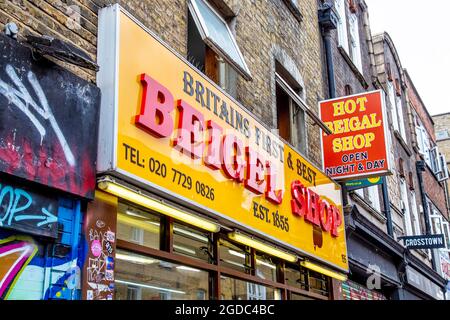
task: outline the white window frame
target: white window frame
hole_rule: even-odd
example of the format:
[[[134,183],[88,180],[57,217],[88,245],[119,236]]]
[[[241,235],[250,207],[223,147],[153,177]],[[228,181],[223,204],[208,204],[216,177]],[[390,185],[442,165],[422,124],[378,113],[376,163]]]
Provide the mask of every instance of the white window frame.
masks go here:
[[[400,189],[402,209],[404,216],[403,216],[405,227],[405,235],[408,236],[413,235],[413,232],[412,223],[409,205],[407,187],[406,181],[404,178],[400,178]]]
[[[223,18],[208,2],[207,0],[188,0],[188,6],[193,18],[195,23],[204,42],[212,48],[215,52],[221,56],[231,65],[243,76],[249,81],[252,77],[250,71],[241,52],[234,36],[229,27],[227,22]],[[224,24],[236,50],[242,62],[242,65],[237,61],[231,58],[225,50],[212,38],[208,32],[208,25],[205,21],[200,11],[197,6],[196,1],[202,1]]]
[[[444,248],[438,249],[445,252],[450,252],[450,231],[449,224],[445,219],[440,212],[434,209],[432,214],[430,216],[430,221],[432,229],[432,234],[444,234],[444,240],[446,247]],[[437,220],[437,226],[439,226],[440,230],[441,231],[437,232],[436,227],[435,221]]]
[[[399,127],[398,124],[399,124],[398,120],[398,116],[396,110],[396,98],[393,84],[391,83],[393,82],[388,81],[387,84],[388,89],[388,93],[391,109],[391,114],[393,126],[394,130],[399,131]]]
[[[361,49],[359,34],[359,22],[358,17],[355,13],[351,13],[349,17],[350,36],[351,52],[351,58],[353,62],[359,71],[362,73]]]
[[[445,155],[444,154],[440,154],[439,157],[440,173],[438,177],[439,182],[449,179],[449,172],[447,164]]]
[[[379,198],[378,186],[376,185],[367,188],[368,194],[368,198],[371,204],[372,208],[374,208],[377,212],[381,212],[380,197]]]
[[[346,14],[346,0],[335,0],[335,4],[336,12],[338,16],[338,23],[337,27],[338,39],[339,46],[341,46],[348,54],[349,52],[348,35],[347,27]]]
[[[400,132],[401,137],[403,138],[405,142],[407,142],[406,135],[404,119],[403,112],[402,96],[400,96],[396,95],[396,107],[398,115],[398,117]]]
[[[414,190],[410,190],[411,208],[412,217],[413,221],[414,231],[414,235],[419,235],[421,234],[421,230],[419,221],[419,217],[420,217],[418,212],[416,198],[415,192]]]

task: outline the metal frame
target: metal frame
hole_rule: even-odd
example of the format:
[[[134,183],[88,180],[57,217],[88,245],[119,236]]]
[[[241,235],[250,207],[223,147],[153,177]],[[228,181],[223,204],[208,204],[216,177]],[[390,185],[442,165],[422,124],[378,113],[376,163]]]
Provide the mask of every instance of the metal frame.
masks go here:
[[[250,71],[241,52],[233,34],[232,33],[227,23],[221,16],[207,1],[201,0],[189,0],[188,3],[189,10],[190,10],[195,23],[198,28],[203,40],[208,45],[218,54],[223,55],[226,60],[237,69],[246,80],[251,80],[252,78]],[[228,33],[230,36],[240,58],[243,64],[244,69],[226,53],[209,35],[207,25],[202,16],[199,10],[195,1],[203,1],[208,8],[222,21],[226,28]]]
[[[357,177],[361,179],[375,176],[380,175],[392,175],[392,165],[391,160],[389,154],[389,149],[388,142],[387,138],[390,133],[389,129],[388,122],[385,99],[386,99],[386,95],[382,89],[372,90],[374,91],[363,92],[347,96],[344,98],[348,98],[365,94],[369,94],[373,93],[380,92],[381,100],[382,115],[384,124],[385,148],[386,154],[387,170],[383,170],[372,172],[370,174],[362,176],[361,174],[355,174],[341,177],[331,178],[337,181],[342,181],[349,180],[353,178]],[[335,101],[341,99],[345,97],[338,97],[336,98],[330,99],[319,102],[319,115],[321,115],[321,103]],[[325,172],[324,154],[322,151],[322,171]],[[320,141],[322,147],[323,145],[323,138],[320,134]]]
[[[173,220],[169,220],[161,220],[161,229],[166,231],[160,237],[165,239],[162,243],[160,240],[160,250],[144,246],[120,239],[117,240],[117,249],[127,250],[136,253],[195,268],[200,269],[209,273],[209,299],[220,299],[220,281],[221,275],[249,282],[274,288],[280,291],[282,300],[287,300],[290,292],[321,300],[327,300],[331,298],[332,290],[332,282],[327,276],[328,282],[329,293],[328,297],[317,293],[290,286],[285,283],[284,274],[284,262],[277,262],[277,281],[273,281],[259,278],[255,274],[255,258],[256,250],[250,250],[252,267],[251,272],[247,273],[243,272],[224,266],[220,260],[219,251],[219,239],[221,238],[231,242],[224,234],[213,234],[213,245],[215,256],[215,261],[210,263],[197,259],[174,253],[172,248],[167,248],[166,243],[173,244]],[[171,234],[166,234],[169,229]]]

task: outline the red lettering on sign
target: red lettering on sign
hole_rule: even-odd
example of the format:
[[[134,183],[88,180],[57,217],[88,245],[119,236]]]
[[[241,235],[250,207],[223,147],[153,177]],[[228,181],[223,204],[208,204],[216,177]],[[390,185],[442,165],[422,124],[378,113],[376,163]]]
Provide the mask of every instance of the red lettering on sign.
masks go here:
[[[317,226],[321,227],[322,230],[326,232],[330,232],[333,237],[338,237],[339,235],[338,229],[342,223],[341,215],[339,209],[334,204],[330,204],[327,200],[323,199],[316,193],[310,189],[305,187],[300,181],[296,180],[291,183],[291,191],[292,197],[291,204],[291,208],[293,215],[300,218],[304,217],[305,221]]]
[[[246,179],[244,180],[244,184],[246,188],[258,195],[264,193],[266,186],[265,180],[264,171],[265,170],[263,161],[258,153],[247,146],[246,148],[247,166],[247,170]]]
[[[174,108],[174,100],[172,95],[167,88],[166,88],[149,76],[143,73],[140,77],[141,83],[143,86],[143,93],[140,112],[135,118],[135,125],[160,139],[162,137],[167,137],[172,133],[174,124],[170,113]]]
[[[244,147],[242,141],[233,134],[228,134],[224,136],[222,146],[222,168],[224,172],[227,177],[234,180],[238,182],[242,182],[244,178],[244,168],[245,164],[243,160],[244,151]]]
[[[207,148],[207,154],[204,159],[205,165],[214,170],[219,170],[221,165],[220,152],[222,129],[220,126],[211,120],[207,120],[207,126],[209,138]]]
[[[193,159],[197,159],[202,158],[204,149],[203,134],[204,122],[204,118],[202,114],[191,106],[186,102],[182,100],[177,100],[177,108],[179,111],[178,131],[176,139],[173,142],[176,149],[188,155]]]

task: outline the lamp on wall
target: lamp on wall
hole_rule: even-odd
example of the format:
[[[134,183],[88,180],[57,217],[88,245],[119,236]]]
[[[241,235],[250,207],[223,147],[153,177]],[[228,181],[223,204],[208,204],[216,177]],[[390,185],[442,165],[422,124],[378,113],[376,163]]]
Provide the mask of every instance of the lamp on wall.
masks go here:
[[[306,268],[317,272],[322,274],[336,279],[342,281],[346,281],[348,277],[344,274],[339,273],[311,262],[307,260],[305,260],[300,262],[300,265]]]
[[[134,203],[163,214],[210,232],[218,232],[220,229],[219,225],[211,221],[186,212],[180,210],[165,204],[133,190],[114,181],[108,180],[103,180],[98,183],[99,189]]]
[[[276,248],[272,246],[256,240],[251,237],[245,235],[235,231],[227,235],[230,239],[242,244],[263,252],[290,262],[297,262],[297,256],[286,252]]]

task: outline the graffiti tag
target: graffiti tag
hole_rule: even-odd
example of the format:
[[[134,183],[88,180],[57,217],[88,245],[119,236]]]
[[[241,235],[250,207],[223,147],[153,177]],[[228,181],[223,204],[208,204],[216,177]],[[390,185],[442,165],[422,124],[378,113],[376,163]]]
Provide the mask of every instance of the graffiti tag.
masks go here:
[[[40,227],[57,222],[57,217],[45,208],[41,208],[41,214],[23,214],[28,209],[29,209],[33,202],[31,195],[23,189],[17,188],[7,185],[3,186],[0,183],[0,226],[10,226],[14,221],[16,222],[33,220],[37,220],[36,227]]]
[[[68,164],[73,167],[75,164],[75,158],[56,120],[50,107],[46,96],[41,86],[34,73],[30,71],[27,74],[28,81],[33,89],[35,96],[38,98],[40,105],[31,97],[31,95],[11,65],[6,65],[6,73],[17,88],[17,89],[0,79],[0,94],[4,95],[7,99],[19,109],[31,122],[39,133],[41,138],[41,145],[46,133],[46,129],[38,117],[39,115],[42,120],[48,120],[61,145]],[[32,112],[33,109],[35,113]]]

